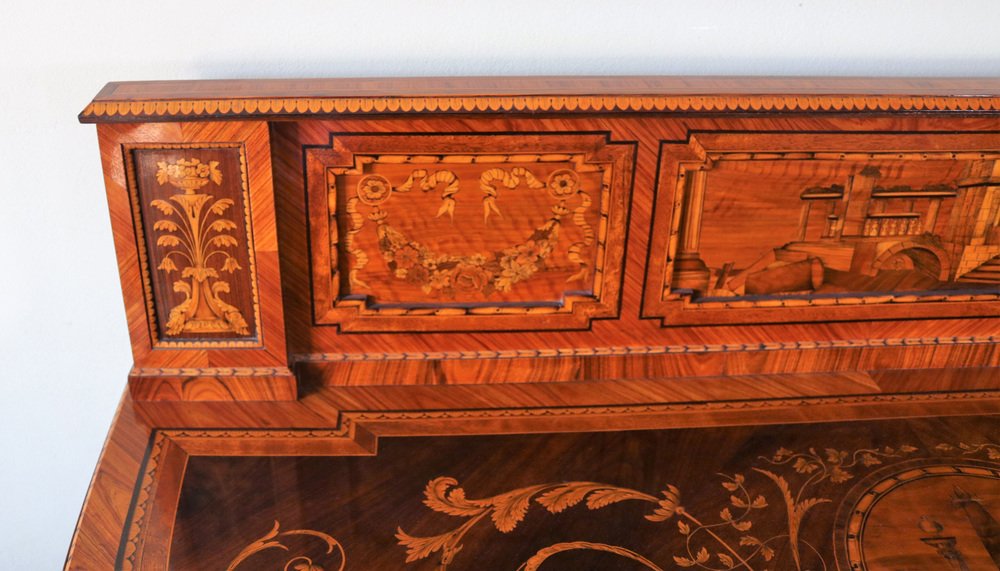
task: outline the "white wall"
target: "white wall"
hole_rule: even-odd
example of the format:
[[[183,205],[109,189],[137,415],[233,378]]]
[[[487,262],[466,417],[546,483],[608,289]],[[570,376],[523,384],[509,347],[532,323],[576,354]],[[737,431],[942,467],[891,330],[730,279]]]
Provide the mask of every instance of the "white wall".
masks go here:
[[[187,78],[532,74],[710,74],[941,75],[997,76],[1000,71],[1000,1],[834,0],[687,0],[682,2],[501,0],[356,2],[284,0],[274,2],[165,0],[113,2],[2,0],[0,8],[0,382],[0,569],[59,569],[98,454],[124,384],[130,357],[94,128],[77,124],[76,115],[106,81]]]

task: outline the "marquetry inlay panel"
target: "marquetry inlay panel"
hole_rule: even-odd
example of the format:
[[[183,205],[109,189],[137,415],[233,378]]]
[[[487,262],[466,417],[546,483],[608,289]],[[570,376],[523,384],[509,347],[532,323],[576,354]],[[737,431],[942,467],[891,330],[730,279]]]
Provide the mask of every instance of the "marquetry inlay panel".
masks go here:
[[[250,217],[246,161],[243,148],[238,144],[184,145],[129,145],[125,149],[128,179],[147,301],[147,308],[154,346],[259,346],[259,308]]]
[[[989,134],[963,135],[901,134],[858,135],[825,133],[795,134],[694,134],[686,144],[664,144],[661,149],[660,197],[673,197],[673,220],[661,220],[654,230],[654,251],[668,260],[660,274],[649,276],[654,298],[648,315],[663,317],[664,325],[692,323],[775,322],[809,319],[883,319],[901,316],[965,316],[996,312],[1000,298],[1000,136]]]
[[[462,436],[415,436],[372,440],[359,417],[339,430],[167,430],[155,435],[136,493],[120,566],[124,571],[168,564],[174,568],[266,569],[400,569],[454,571],[469,569],[638,569],[892,571],[919,569],[990,570],[999,565],[1000,453],[993,416],[731,428]],[[234,444],[267,447],[281,458],[212,453]],[[166,527],[149,512],[154,497],[171,498],[173,524]],[[280,454],[314,442],[312,453]],[[586,417],[587,409],[559,413]],[[427,413],[409,413],[411,420]]]
[[[312,231],[315,320],[322,324],[336,324],[346,331],[458,330],[480,328],[584,328],[592,318],[613,317],[617,311],[633,150],[630,144],[610,143],[601,135],[409,135],[333,136],[330,147],[306,149],[306,164]]]

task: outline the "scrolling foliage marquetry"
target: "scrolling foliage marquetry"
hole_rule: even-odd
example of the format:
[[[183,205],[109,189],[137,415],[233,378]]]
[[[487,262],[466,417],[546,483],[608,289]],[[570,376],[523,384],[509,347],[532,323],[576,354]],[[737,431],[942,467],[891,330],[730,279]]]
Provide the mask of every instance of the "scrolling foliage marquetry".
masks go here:
[[[145,242],[146,249],[140,248],[152,333],[157,346],[256,346],[259,307],[255,281],[245,163],[240,146],[196,147],[191,145],[135,146],[128,151],[128,171],[135,212],[140,222],[137,226],[140,242]]]
[[[339,562],[338,571],[344,571],[347,565],[346,554],[344,549],[340,542],[328,534],[313,530],[299,529],[280,531],[280,523],[276,520],[271,531],[248,545],[233,559],[227,567],[226,571],[235,571],[243,566],[244,562],[258,553],[270,549],[279,549],[287,552],[291,550],[282,540],[293,537],[310,537],[318,539],[322,542],[325,548],[324,555],[329,556],[335,555]],[[333,571],[334,568],[323,568],[311,558],[305,555],[296,555],[289,558],[279,570],[284,571]]]
[[[746,463],[743,470],[718,474],[717,494],[685,493],[688,483],[666,484],[657,492],[597,481],[569,480],[532,484],[484,497],[471,495],[452,477],[436,477],[425,486],[422,503],[439,517],[448,516],[460,522],[435,535],[412,535],[398,526],[394,537],[405,552],[405,564],[397,568],[434,568],[439,571],[470,566],[492,527],[501,534],[514,534],[531,515],[546,511],[560,530],[570,529],[577,520],[593,518],[607,526],[621,527],[623,513],[639,519],[641,526],[667,526],[655,545],[625,545],[614,541],[566,540],[539,546],[516,567],[519,571],[560,568],[558,561],[576,552],[578,564],[591,554],[595,563],[617,557],[653,571],[682,568],[716,571],[790,569],[800,571],[927,569],[948,566],[957,569],[991,569],[1000,562],[1000,544],[995,541],[1000,460],[1000,445],[988,442],[912,446],[904,442],[887,445],[777,448]],[[276,522],[271,532],[250,544],[233,558],[230,570],[262,551],[274,548],[288,550],[286,568],[316,571],[328,569],[319,556],[346,569],[346,549],[329,534],[306,530],[280,532]],[[311,536],[323,540],[323,553],[304,544],[291,549],[281,541],[294,536]],[[620,504],[640,504],[645,508],[607,514]],[[825,524],[839,504],[836,522],[828,531]],[[831,530],[833,544],[822,539]],[[606,515],[587,515],[581,508]]]
[[[584,328],[592,318],[612,317],[617,310],[632,159],[630,144],[608,144],[601,135],[335,136],[332,147],[306,150],[311,223],[313,227],[315,315],[317,322],[335,324],[348,331],[395,331],[473,329]]]
[[[583,503],[589,510],[598,510],[618,502],[637,501],[651,504],[646,520],[657,523],[675,519],[678,534],[683,538],[683,546],[672,558],[675,566],[717,571],[740,569],[772,568],[777,563],[801,571],[817,564],[829,568],[820,549],[799,537],[807,513],[818,505],[831,502],[831,498],[809,495],[817,485],[827,482],[838,485],[853,479],[856,472],[881,464],[887,459],[905,457],[917,451],[913,446],[903,445],[898,447],[869,448],[850,451],[828,448],[822,452],[812,449],[797,452],[780,447],[772,456],[759,458],[759,465],[750,467],[755,476],[771,483],[777,490],[781,503],[769,499],[762,493],[752,492],[746,476],[742,473],[720,474],[722,487],[729,496],[714,522],[690,511],[682,504],[680,489],[668,484],[657,496],[638,490],[593,482],[565,482],[530,486],[482,499],[470,499],[453,478],[442,477],[431,481],[425,491],[425,505],[437,512],[467,519],[460,527],[436,536],[414,537],[398,528],[396,538],[407,551],[407,563],[439,554],[439,570],[446,570],[462,548],[462,540],[477,523],[488,518],[501,533],[511,532],[525,517],[533,500],[553,515]],[[595,551],[613,554],[636,562],[648,570],[663,571],[663,567],[635,551],[623,546],[589,542],[573,541],[554,544],[539,550],[518,568],[527,571],[536,571],[549,558],[567,551]],[[754,527],[755,520],[774,521],[773,513],[780,513],[785,529],[769,535],[761,535],[761,526]],[[777,560],[787,556],[787,563]]]

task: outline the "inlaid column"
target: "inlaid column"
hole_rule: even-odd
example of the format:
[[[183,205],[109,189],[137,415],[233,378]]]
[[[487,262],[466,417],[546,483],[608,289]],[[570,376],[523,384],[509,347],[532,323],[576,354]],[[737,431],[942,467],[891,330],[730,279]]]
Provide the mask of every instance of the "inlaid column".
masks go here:
[[[1000,161],[984,160],[971,163],[965,177],[958,181],[959,195],[952,209],[952,213],[944,237],[946,241],[966,245],[983,245],[1000,211]]]
[[[699,255],[701,227],[703,216],[704,199],[708,175],[706,169],[686,172],[683,214],[680,230],[680,241],[674,268],[674,289],[687,289],[707,291],[711,272]]]
[[[924,230],[933,234],[939,213],[942,200],[941,198],[931,198],[924,227]]]
[[[796,241],[804,241],[806,238],[808,226],[808,222],[811,209],[811,201],[804,201],[800,212],[800,216]]]
[[[872,167],[865,167],[861,172],[851,178],[845,190],[845,203],[844,216],[837,237],[844,236],[862,236],[864,232],[864,226],[868,215],[872,192],[876,182],[881,176],[880,170]]]

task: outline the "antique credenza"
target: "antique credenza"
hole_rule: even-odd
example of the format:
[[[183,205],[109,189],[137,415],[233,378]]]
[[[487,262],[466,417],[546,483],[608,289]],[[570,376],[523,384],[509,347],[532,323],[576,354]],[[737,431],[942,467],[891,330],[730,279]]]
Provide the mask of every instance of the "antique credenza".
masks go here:
[[[134,363],[71,545],[67,570],[376,570],[567,569],[835,570],[998,569],[1000,560],[1000,80],[598,77],[112,82],[80,113],[81,122],[96,123]]]

